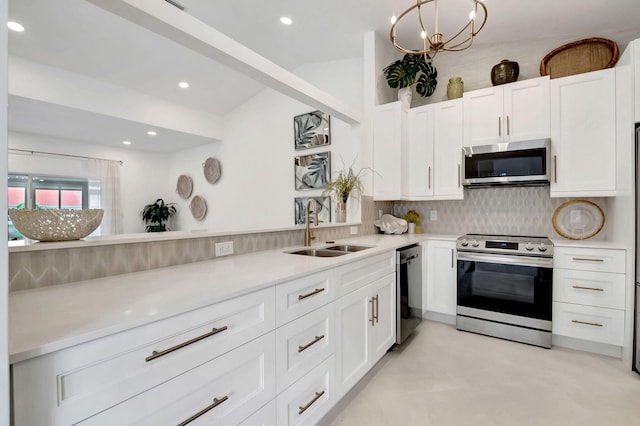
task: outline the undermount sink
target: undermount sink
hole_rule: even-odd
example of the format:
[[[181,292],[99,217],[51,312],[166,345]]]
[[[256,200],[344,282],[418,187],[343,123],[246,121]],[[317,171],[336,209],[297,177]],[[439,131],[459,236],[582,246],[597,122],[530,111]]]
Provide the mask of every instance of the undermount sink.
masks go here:
[[[362,246],[343,244],[345,245],[336,245],[328,247],[325,249],[330,250],[347,252],[351,253],[352,252],[356,252],[370,248],[370,247],[366,246]]]
[[[317,257],[333,257],[340,256],[351,253],[356,252],[370,248],[366,246],[360,246],[348,245],[335,245],[324,248],[310,248],[302,249],[288,252],[286,253],[301,255]]]
[[[286,253],[301,255],[317,257],[332,257],[341,256],[349,253],[345,251],[339,251],[323,249],[302,249],[300,250],[292,251]]]

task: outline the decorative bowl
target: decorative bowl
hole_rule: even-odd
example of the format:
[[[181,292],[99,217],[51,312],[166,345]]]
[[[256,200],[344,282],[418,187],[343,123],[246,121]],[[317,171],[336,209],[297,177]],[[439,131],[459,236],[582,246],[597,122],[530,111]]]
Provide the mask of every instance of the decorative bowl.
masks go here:
[[[27,238],[44,242],[77,240],[85,237],[92,233],[101,223],[104,213],[103,209],[74,210],[72,209],[46,209],[42,210],[24,209],[9,209],[9,215],[13,224],[18,231]]]

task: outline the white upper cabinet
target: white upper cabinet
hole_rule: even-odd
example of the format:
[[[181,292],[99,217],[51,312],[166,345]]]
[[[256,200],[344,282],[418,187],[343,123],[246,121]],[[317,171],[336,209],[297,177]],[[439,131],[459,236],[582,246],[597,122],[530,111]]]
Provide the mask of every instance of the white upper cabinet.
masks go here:
[[[434,199],[463,199],[463,188],[461,184],[461,176],[463,136],[463,99],[458,99],[434,104],[434,160],[435,164],[433,173]]]
[[[463,193],[460,178],[461,157],[463,136],[463,107],[462,98],[450,101],[433,104],[411,109],[408,114],[408,127],[406,149],[403,150],[403,177],[405,184],[403,190],[403,199],[409,200],[438,199],[463,199]]]
[[[615,69],[607,69],[553,80],[551,84],[551,119],[552,177],[550,195],[555,197],[614,196],[616,188],[616,176],[615,171],[616,155],[615,90]]]
[[[635,82],[634,87],[635,85],[635,121],[636,123],[640,122],[640,39],[631,42],[633,49],[634,66]]]
[[[373,124],[373,194],[374,200],[400,200],[402,193],[402,173],[401,169],[402,149],[405,132],[405,121],[406,112],[403,111],[401,103],[398,101],[376,107],[374,111]]]
[[[405,153],[403,161],[403,176],[405,183],[403,190],[403,199],[410,199],[431,198],[434,193],[434,105],[427,105],[421,107],[410,109],[408,115],[408,124],[407,141]]]
[[[549,89],[549,77],[547,76],[464,93],[464,146],[475,146],[496,143],[548,138],[550,134]]]

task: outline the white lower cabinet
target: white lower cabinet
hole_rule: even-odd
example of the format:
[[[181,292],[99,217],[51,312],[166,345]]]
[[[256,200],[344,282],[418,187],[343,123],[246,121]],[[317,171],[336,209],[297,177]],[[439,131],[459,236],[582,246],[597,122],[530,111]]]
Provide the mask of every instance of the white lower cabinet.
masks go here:
[[[556,247],[554,255],[552,333],[556,335],[619,346],[624,346],[624,333],[626,285],[625,263],[626,255],[625,250],[602,248],[568,247]]]
[[[344,393],[368,371],[395,342],[396,285],[395,280],[395,252],[391,250],[331,269],[301,277],[209,306],[15,364],[12,368],[14,426],[65,425],[133,425],[183,424],[204,425],[217,424],[246,426],[315,424],[328,412]]]
[[[131,425],[188,424],[199,425],[222,424],[238,424],[246,418],[247,414],[257,410],[275,397],[275,372],[272,367],[275,361],[275,342],[274,333],[272,332],[181,375],[80,423],[84,425]]]
[[[342,397],[374,365],[395,342],[395,334],[396,320],[395,315],[396,293],[395,274],[390,274],[350,293],[336,301],[337,341],[337,370],[338,394]]]
[[[457,295],[456,240],[434,240],[427,241],[426,246],[426,292],[422,293],[426,295],[423,303],[427,311],[448,315],[456,315]]]
[[[274,329],[275,325],[274,288],[269,288],[183,314],[12,365],[14,410],[14,425],[67,425],[76,423],[171,379]]]
[[[318,422],[336,402],[334,356],[331,356],[286,390],[277,396],[277,425],[310,425]]]
[[[325,359],[333,354],[335,350],[335,323],[334,304],[331,303],[277,329],[276,334],[276,355],[277,391],[281,392],[303,376]]]
[[[257,411],[249,417],[242,422],[239,426],[276,426],[276,402],[277,401],[273,400]]]

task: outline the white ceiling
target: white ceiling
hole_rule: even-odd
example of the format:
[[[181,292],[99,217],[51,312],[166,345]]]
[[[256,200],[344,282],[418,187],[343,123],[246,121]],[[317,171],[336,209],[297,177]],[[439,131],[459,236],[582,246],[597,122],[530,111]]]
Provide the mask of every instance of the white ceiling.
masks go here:
[[[10,32],[9,51],[11,55],[93,77],[182,105],[223,116],[262,89],[262,85],[202,56],[107,12],[84,0],[9,0],[9,19],[21,22],[26,28],[25,33]],[[177,0],[193,15],[286,69],[293,71],[302,64],[358,57],[363,55],[363,34],[372,29],[388,39],[389,17],[414,4],[412,0],[326,0],[313,2],[296,0],[245,1]],[[598,36],[614,39],[622,48],[632,39],[640,37],[640,2],[636,0],[597,1],[593,0],[484,0],[489,12],[486,26],[478,36],[472,48],[478,50],[500,43],[546,39],[566,40]],[[10,98],[9,128],[28,132],[30,117],[26,105],[15,106]],[[38,124],[38,132],[55,132],[57,136],[86,140],[87,133],[64,135],[64,127],[52,120]],[[471,0],[440,0],[441,27],[447,24],[447,7],[459,9],[467,8]],[[87,140],[99,143],[121,143],[121,137],[107,133],[99,140]],[[295,20],[292,26],[283,26],[278,19],[286,15]],[[187,91],[177,88],[177,81],[188,80],[192,86]],[[400,34],[406,41],[409,24]],[[155,150],[154,144],[136,148]]]

